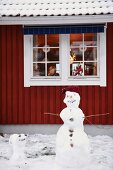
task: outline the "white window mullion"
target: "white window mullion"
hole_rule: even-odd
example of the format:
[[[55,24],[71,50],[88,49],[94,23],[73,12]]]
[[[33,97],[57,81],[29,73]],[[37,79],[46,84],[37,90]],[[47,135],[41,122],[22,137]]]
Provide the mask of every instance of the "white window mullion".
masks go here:
[[[65,84],[68,79],[69,71],[70,62],[69,64],[70,59],[69,61],[70,55],[70,46],[69,35],[67,34],[63,34],[61,35],[60,36],[60,52],[62,67],[61,65],[62,73],[62,79],[64,83]]]
[[[82,41],[83,45],[83,53],[82,51],[83,55],[83,77],[84,75],[85,64],[84,61],[84,51],[85,53],[84,48],[84,34],[82,34],[82,39],[83,43]]]
[[[100,86],[106,86],[106,29],[105,27],[104,33],[100,33]]]
[[[100,77],[100,34],[98,32],[97,37],[97,61],[96,59],[97,65],[97,76]]]
[[[47,77],[47,50],[45,50],[45,77]],[[47,34],[45,34],[45,46],[47,49]]]

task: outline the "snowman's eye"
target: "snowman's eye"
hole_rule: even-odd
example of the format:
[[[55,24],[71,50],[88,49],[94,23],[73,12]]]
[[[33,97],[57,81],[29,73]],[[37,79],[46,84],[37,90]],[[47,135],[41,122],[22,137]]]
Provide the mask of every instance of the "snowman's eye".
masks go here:
[[[21,135],[18,136],[21,137]]]
[[[67,97],[69,97],[68,94]]]
[[[72,98],[72,96],[69,97]]]

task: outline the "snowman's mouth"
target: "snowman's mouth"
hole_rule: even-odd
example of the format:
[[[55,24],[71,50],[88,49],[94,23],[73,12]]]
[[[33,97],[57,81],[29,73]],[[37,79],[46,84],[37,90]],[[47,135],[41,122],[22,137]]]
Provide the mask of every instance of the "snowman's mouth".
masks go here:
[[[71,103],[73,103],[77,101],[75,100],[69,100],[66,102]]]
[[[25,141],[25,139],[19,139],[19,141]]]

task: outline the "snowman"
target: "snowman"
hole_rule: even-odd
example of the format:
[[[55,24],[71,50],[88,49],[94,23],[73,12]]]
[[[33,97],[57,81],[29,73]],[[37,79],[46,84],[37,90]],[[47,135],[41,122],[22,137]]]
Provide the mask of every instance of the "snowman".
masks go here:
[[[88,170],[89,162],[90,158],[89,151],[89,140],[87,135],[84,131],[83,120],[84,122],[84,117],[85,117],[82,111],[79,107],[80,100],[80,96],[78,92],[79,89],[77,87],[73,86],[72,86],[64,89],[63,91],[65,94],[64,103],[68,106],[62,110],[60,114],[60,116],[64,123],[60,128],[57,133],[56,140],[56,153],[55,166],[55,170]]]
[[[22,163],[24,163],[25,159],[25,153],[24,155],[26,140],[26,136],[28,135],[20,134],[14,134],[10,136],[9,141],[10,146],[11,144],[12,151],[12,155],[10,159],[11,164],[15,164],[16,165]]]

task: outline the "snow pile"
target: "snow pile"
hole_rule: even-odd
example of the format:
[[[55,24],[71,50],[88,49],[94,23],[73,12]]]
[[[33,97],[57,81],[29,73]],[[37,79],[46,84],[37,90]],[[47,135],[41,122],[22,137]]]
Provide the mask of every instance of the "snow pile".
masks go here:
[[[113,138],[112,138],[108,136],[98,136],[94,137],[90,137],[91,147],[91,151],[92,163],[92,167],[93,167],[97,170],[113,170]]]
[[[11,156],[11,147],[9,144],[9,135],[5,135],[5,137],[0,137],[0,170],[46,170],[54,170],[55,152],[55,142],[56,136],[54,135],[46,135],[37,134],[33,135],[29,135],[26,140],[27,140],[25,149],[26,161],[25,159],[26,163],[25,165],[12,166],[9,160]],[[91,161],[90,170],[113,170],[113,138],[112,138],[108,136],[97,136],[93,137],[89,136],[91,147]]]
[[[35,158],[43,156],[51,155],[55,155],[55,135],[50,135],[52,136],[48,135],[50,136],[46,135],[37,134],[35,135],[30,135],[27,140],[26,147],[26,151],[25,151],[27,158]]]

